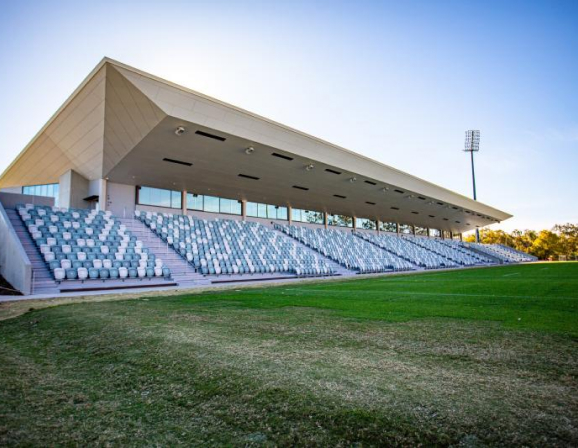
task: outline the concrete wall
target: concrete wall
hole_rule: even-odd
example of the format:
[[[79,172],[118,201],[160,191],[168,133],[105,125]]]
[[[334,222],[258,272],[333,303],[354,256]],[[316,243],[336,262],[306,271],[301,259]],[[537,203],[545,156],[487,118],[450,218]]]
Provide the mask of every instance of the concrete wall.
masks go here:
[[[0,202],[0,274],[16,289],[27,295],[31,293],[32,283],[32,265],[7,215],[3,205]]]
[[[136,187],[132,185],[128,185],[109,182],[107,184],[107,194],[108,198],[107,205],[107,210],[111,211],[116,216],[121,218],[125,217],[129,218],[134,215],[136,194]]]
[[[157,213],[182,214],[182,210],[180,209],[160,207],[154,206],[140,205],[136,205],[136,209],[141,211],[148,212]]]
[[[69,170],[59,178],[59,206],[67,208],[89,208],[89,203],[83,200],[89,196],[89,181],[81,175],[73,170]]]
[[[18,186],[19,187],[9,187],[0,189],[0,192],[13,193],[17,194],[21,194],[22,192],[22,187]]]
[[[0,192],[0,201],[4,206],[6,208],[15,208],[17,204],[25,204],[27,203],[36,205],[49,206],[54,206],[54,198],[50,197],[37,196],[21,194],[12,193]]]

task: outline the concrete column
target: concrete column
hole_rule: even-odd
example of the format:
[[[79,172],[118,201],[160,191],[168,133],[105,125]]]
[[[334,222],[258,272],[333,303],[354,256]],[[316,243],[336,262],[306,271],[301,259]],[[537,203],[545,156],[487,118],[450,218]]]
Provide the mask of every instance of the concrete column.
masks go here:
[[[376,220],[376,230],[379,235],[380,231],[380,220],[378,220],[380,219]]]
[[[242,220],[245,221],[247,216],[247,202],[244,198],[242,201],[241,199],[241,210]]]
[[[184,190],[180,193],[182,193],[181,197],[182,207],[182,215],[187,215],[187,190]]]
[[[400,227],[399,223],[396,222],[396,232],[399,236],[400,232]]]
[[[324,219],[324,226],[326,230],[328,227],[328,213],[326,212],[323,213]]]
[[[292,225],[292,206],[288,206],[287,208],[288,218],[288,224],[291,225]]]
[[[74,170],[69,170],[59,177],[59,206],[67,208],[86,208],[89,204],[83,199],[89,196],[89,181]]]
[[[416,230],[415,225],[413,225],[411,226],[412,230],[412,233],[415,237],[416,233]]]
[[[101,211],[106,211],[108,207],[107,208],[108,202],[107,180],[108,179],[101,179],[100,182],[99,201],[98,203],[100,212]]]
[[[354,216],[352,217],[353,223],[353,230],[356,230],[357,228],[356,217]]]

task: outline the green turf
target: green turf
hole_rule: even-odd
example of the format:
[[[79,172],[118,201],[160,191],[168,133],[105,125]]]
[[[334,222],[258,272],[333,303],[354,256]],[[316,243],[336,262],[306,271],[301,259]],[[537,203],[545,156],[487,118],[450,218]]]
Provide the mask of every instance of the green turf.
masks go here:
[[[556,263],[505,267],[284,286],[183,296],[71,305],[40,310],[0,323],[0,445],[161,445],[312,446],[345,445],[485,445],[576,446],[578,442],[578,264]]]

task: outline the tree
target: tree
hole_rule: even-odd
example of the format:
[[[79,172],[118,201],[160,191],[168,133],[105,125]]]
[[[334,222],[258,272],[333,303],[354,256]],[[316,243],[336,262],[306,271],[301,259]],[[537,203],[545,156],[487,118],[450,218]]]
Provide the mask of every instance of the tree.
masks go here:
[[[566,224],[557,224],[550,230],[543,230],[539,231],[529,230],[522,231],[517,229],[509,233],[502,230],[482,229],[480,232],[480,242],[484,244],[502,244],[524,252],[529,253],[541,259],[558,259],[562,254],[569,259],[578,259],[578,225],[568,223]],[[475,235],[466,236],[465,241],[470,242],[475,242]]]

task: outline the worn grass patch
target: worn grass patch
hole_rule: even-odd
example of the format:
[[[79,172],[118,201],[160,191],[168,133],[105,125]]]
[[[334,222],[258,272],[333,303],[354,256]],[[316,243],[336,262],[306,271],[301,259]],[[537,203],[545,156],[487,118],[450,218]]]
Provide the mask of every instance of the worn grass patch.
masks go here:
[[[85,303],[37,310],[0,323],[0,445],[116,445],[120,446],[155,445],[317,446],[374,445],[485,445],[576,446],[578,442],[578,318],[578,264],[549,264],[425,274],[413,277],[388,277],[342,282],[330,282],[123,301]]]

